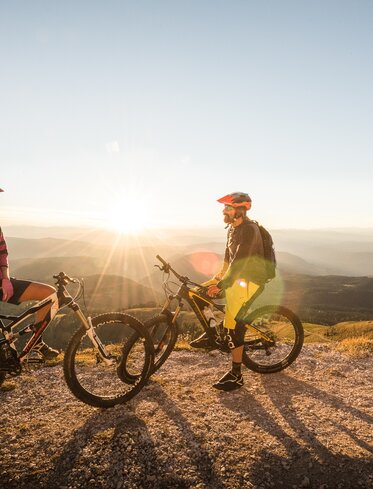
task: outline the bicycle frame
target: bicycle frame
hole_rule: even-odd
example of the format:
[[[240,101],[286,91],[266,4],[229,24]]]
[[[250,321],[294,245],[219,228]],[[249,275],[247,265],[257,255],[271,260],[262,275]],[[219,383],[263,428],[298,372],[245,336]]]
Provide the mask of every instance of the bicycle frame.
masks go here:
[[[13,349],[17,352],[18,359],[21,363],[24,362],[30,352],[42,334],[52,322],[44,321],[37,330],[34,330],[33,324],[29,324],[14,334],[14,330],[27,319],[41,309],[55,300],[56,293],[54,293],[29,308],[20,315],[16,316],[0,314],[0,331],[4,337],[0,341],[0,345],[7,341]],[[65,306],[71,308],[78,317],[86,330],[87,334],[102,360],[110,366],[114,361],[106,351],[105,347],[95,333],[90,316],[86,317],[83,313],[79,305],[75,302],[75,298],[67,291],[66,286],[68,282],[76,282],[68,277],[62,272],[53,278],[57,278],[57,292],[58,310]],[[31,334],[31,337],[19,354],[15,344],[19,338],[26,334]],[[8,325],[4,325],[3,320],[10,321]]]
[[[225,309],[224,305],[216,304],[213,299],[195,291],[187,286],[186,284],[182,284],[175,295],[169,295],[161,311],[161,314],[167,314],[167,312],[172,314],[172,322],[174,325],[184,305],[183,300],[185,300],[190,306],[196,315],[204,330],[213,341],[214,339],[213,334],[203,313],[203,308],[207,306],[212,306],[223,313]],[[175,299],[179,302],[174,312],[170,311],[171,302]]]
[[[214,333],[210,327],[206,318],[203,312],[203,308],[207,306],[211,306],[221,312],[225,313],[225,306],[215,302],[213,298],[189,288],[186,284],[183,283],[175,295],[169,295],[161,311],[161,314],[167,314],[167,312],[172,313],[172,322],[174,325],[183,307],[183,299],[189,304],[209,338],[214,342],[215,340]],[[241,318],[262,290],[258,290],[241,308],[237,316]],[[265,333],[252,324],[249,324],[243,320],[239,320],[238,323],[251,328],[256,331],[259,336],[266,341],[272,341]],[[175,299],[179,302],[174,312],[170,311],[171,301]]]
[[[18,316],[0,315],[0,329],[4,336],[4,340],[0,340],[0,344],[5,341],[8,341],[12,347],[16,350],[15,343],[20,337],[26,334],[33,334],[25,346],[22,351],[18,356],[19,360],[22,360],[30,351],[36,342],[48,325],[48,322],[44,321],[36,331],[33,330],[32,325],[29,324],[16,333],[13,332],[16,327],[45,306],[52,303],[54,293],[28,309]],[[11,321],[10,324],[4,325],[3,320],[7,320]]]

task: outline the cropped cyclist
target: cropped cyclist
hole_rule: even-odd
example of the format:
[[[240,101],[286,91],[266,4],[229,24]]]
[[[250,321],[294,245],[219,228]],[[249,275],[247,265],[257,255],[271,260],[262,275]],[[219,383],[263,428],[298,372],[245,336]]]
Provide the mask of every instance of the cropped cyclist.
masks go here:
[[[0,278],[1,282],[0,301],[16,304],[26,301],[36,300],[40,301],[52,295],[53,302],[48,304],[35,313],[35,318],[34,331],[41,331],[38,341],[33,347],[33,351],[38,351],[47,359],[53,359],[60,353],[43,342],[41,335],[42,332],[54,316],[57,311],[58,305],[56,290],[51,286],[46,284],[11,278],[9,274],[8,253],[7,247],[4,236],[0,227]],[[4,192],[1,188],[0,192]]]
[[[241,373],[241,369],[244,339],[244,329],[240,327],[236,328],[236,318],[243,304],[262,292],[266,277],[265,263],[263,258],[264,254],[262,238],[258,226],[247,217],[247,212],[251,207],[251,199],[247,193],[234,192],[217,200],[224,205],[223,213],[225,222],[229,226],[223,268],[217,275],[203,285],[208,286],[208,295],[213,297],[219,294],[224,290],[226,299],[226,308],[224,320],[224,326],[228,343],[232,353],[232,368],[212,387],[227,391],[238,389],[243,385],[243,377]],[[209,337],[205,333],[191,343],[191,347],[204,348],[211,346]]]

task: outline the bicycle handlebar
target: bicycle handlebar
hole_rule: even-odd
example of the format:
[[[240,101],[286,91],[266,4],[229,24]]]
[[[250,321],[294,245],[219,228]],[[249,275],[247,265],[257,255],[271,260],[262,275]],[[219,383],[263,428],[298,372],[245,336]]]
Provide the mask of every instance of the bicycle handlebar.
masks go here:
[[[60,282],[65,284],[65,286],[68,282],[73,283],[79,283],[81,282],[77,279],[69,277],[69,276],[62,271],[59,274],[55,275],[53,275],[53,278],[57,280],[57,282]]]
[[[186,276],[182,276],[175,271],[171,266],[171,265],[164,260],[160,255],[156,255],[156,258],[161,262],[163,266],[161,269],[167,273],[172,272],[181,282],[185,284],[188,283],[196,286],[202,288],[207,288],[199,284],[192,281]]]
[[[167,273],[169,273],[170,270],[176,277],[178,279],[182,282],[185,283],[190,281],[188,277],[184,277],[179,274],[172,268],[170,264],[165,261],[160,255],[156,255],[156,258],[161,262],[163,266],[161,269]]]
[[[156,255],[156,257],[163,265],[167,267],[168,265],[165,261],[160,255]]]

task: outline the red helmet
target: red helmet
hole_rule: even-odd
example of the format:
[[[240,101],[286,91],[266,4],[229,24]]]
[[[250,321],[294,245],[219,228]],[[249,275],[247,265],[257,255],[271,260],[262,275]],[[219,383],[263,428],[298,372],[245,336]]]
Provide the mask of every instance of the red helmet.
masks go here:
[[[247,193],[239,192],[235,192],[230,194],[229,194],[217,200],[219,202],[223,204],[232,206],[233,207],[245,207],[248,211],[251,207],[251,202],[252,202],[250,197]]]

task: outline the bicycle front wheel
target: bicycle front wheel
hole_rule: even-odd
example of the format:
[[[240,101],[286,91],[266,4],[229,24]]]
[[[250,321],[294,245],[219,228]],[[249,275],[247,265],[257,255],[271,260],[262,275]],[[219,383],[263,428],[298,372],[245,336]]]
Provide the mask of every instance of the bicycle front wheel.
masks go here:
[[[168,315],[161,314],[150,319],[144,323],[145,329],[149,332],[153,346],[154,352],[154,362],[149,374],[149,376],[159,369],[167,359],[175,346],[178,334],[178,325],[172,323],[172,318],[167,316]],[[135,332],[124,347],[123,351],[122,362],[118,370],[118,374],[123,381],[130,384],[135,382],[139,376],[139,372],[128,362],[127,357],[131,356],[132,352],[136,349],[138,341],[138,337]]]
[[[76,331],[70,341],[65,354],[64,363],[65,380],[72,393],[80,400],[92,406],[108,408],[126,402],[135,396],[145,384],[153,362],[153,349],[149,333],[145,329],[140,321],[129,315],[120,313],[108,313],[91,318],[94,331],[109,357],[109,361],[103,360],[87,334],[87,330],[83,327]],[[118,366],[122,363],[123,352],[128,341],[135,334],[138,339],[136,348],[127,359],[128,364],[137,371],[138,376],[132,384],[124,384],[118,375]]]
[[[286,368],[296,359],[300,352],[303,344],[304,336],[303,326],[300,320],[293,312],[286,308],[281,306],[265,306],[252,312],[245,320],[245,328],[243,362],[247,368],[260,373],[272,373],[280,371]]]

